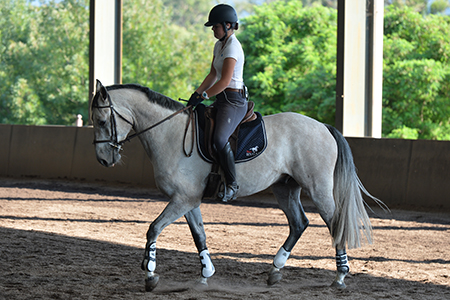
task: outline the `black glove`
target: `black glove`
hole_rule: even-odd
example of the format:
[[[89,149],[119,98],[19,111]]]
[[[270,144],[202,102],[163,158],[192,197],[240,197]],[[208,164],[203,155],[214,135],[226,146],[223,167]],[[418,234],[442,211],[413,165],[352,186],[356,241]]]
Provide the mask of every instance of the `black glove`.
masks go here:
[[[193,105],[191,106],[195,107],[196,106],[204,100],[198,92],[194,92],[189,99],[187,106]]]

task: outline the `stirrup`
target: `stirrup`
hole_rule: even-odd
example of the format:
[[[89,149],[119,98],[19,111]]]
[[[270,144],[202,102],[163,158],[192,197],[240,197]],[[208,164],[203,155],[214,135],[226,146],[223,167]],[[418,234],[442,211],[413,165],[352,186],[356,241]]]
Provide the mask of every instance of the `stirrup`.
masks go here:
[[[223,203],[227,203],[236,199],[237,197],[237,193],[240,187],[235,184],[231,184],[225,185],[222,181],[220,188],[219,187],[218,197]]]

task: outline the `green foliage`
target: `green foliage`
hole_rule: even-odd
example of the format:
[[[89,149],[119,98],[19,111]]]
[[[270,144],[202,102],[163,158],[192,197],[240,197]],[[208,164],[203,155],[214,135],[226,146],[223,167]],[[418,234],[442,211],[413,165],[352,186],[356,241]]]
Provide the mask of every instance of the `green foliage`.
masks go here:
[[[433,14],[443,14],[447,8],[450,8],[450,1],[448,0],[434,0],[430,5],[430,13]]]
[[[403,126],[403,127],[395,129],[390,133],[386,136],[389,138],[409,139],[418,139],[419,135],[418,129],[408,128],[410,127]]]
[[[54,1],[42,2],[40,6],[34,6],[23,0],[11,0],[0,2],[1,25],[0,66],[0,122],[15,124],[72,124],[76,118],[76,114],[81,113],[87,118],[88,86],[88,36],[89,32],[88,1],[66,0],[59,3]]]
[[[193,27],[197,29],[203,27],[208,17],[209,11],[215,3],[215,1],[209,0],[162,0],[162,5],[169,9],[171,22],[179,26],[189,29]]]
[[[292,0],[236,0],[234,1],[228,1],[233,3],[233,5],[237,11],[239,16],[247,15],[250,14],[254,14],[255,9],[263,3],[268,4],[275,2],[289,2]],[[319,6],[323,6],[337,9],[337,4],[338,0],[301,0],[302,7]],[[220,2],[219,0],[214,2]],[[446,0],[441,0],[444,1]]]
[[[0,20],[0,83],[0,121],[3,123],[23,123],[32,122],[41,123],[43,113],[39,111],[39,100],[36,94],[29,86],[27,78],[22,77],[30,64],[32,64],[32,56],[27,45],[32,27],[32,19],[28,15],[34,15],[34,11],[29,10],[25,0],[20,1],[4,1],[0,3],[0,11],[1,15]]]
[[[281,1],[263,5],[256,8],[255,14],[244,19],[243,23],[244,31],[238,36],[243,46],[246,57],[244,79],[249,88],[251,99],[256,102],[258,110],[265,114],[270,114],[285,111],[294,111],[302,113],[327,123],[334,123],[335,88],[336,66],[336,37],[337,15],[336,10],[320,6],[302,8],[302,1],[295,0],[286,2]]]
[[[417,131],[417,138],[426,139],[448,139],[450,135],[450,105],[449,101],[450,91],[450,21],[448,17],[430,15],[426,17],[414,12],[410,9],[388,9],[385,18],[383,107],[383,134],[390,137],[398,133],[405,128]]]
[[[423,15],[432,14],[443,14],[446,9],[450,7],[450,0],[384,0],[385,7],[389,6],[402,9],[408,8]]]
[[[77,114],[81,113],[84,119],[88,120],[89,36],[89,0],[46,0],[37,5],[25,0],[0,1],[0,122],[14,124],[32,124],[36,125],[49,124],[73,125]],[[123,83],[133,82],[142,84],[174,98],[182,97],[187,98],[198,85],[208,70],[211,58],[214,40],[211,33],[203,24],[212,5],[210,0],[164,1],[129,0],[124,2],[123,59]],[[179,12],[177,5],[185,8],[186,14],[183,19],[172,13]]]
[[[428,0],[385,0],[385,7],[388,5],[392,7],[398,8],[402,9],[408,7],[408,8],[414,10],[412,11],[418,12],[424,15],[427,13],[427,8]]]
[[[78,113],[88,118],[89,0],[42,0],[37,6],[26,0],[0,0],[0,122],[15,124],[53,124],[72,125]],[[246,54],[244,79],[250,90],[251,99],[257,103],[257,109],[265,115],[286,111],[296,111],[330,124],[334,123],[335,103],[336,51],[337,13],[335,9],[321,6],[320,2],[333,6],[337,1],[315,0],[282,0],[254,6],[255,13],[241,20],[241,28],[237,33]],[[383,136],[388,137],[450,140],[450,16],[424,15],[422,0],[391,0],[385,14],[383,110]],[[209,0],[124,0],[123,55],[123,82],[142,84],[176,99],[180,97],[187,98],[199,84],[209,70],[214,40],[211,30],[203,26],[209,11],[216,2]],[[244,2],[254,3],[258,1],[237,0],[238,11],[253,9]],[[434,7],[445,7],[439,0]],[[440,9],[431,7],[432,12],[438,13]],[[404,8],[409,2],[413,8]]]
[[[171,13],[175,9],[163,5],[163,1],[134,1],[124,1],[123,48],[123,83],[135,82],[147,86],[154,90],[176,99],[180,97],[188,98],[208,72],[212,55],[212,50],[214,39],[210,31],[203,26],[208,17],[203,18],[200,23],[202,27],[194,26],[195,30],[191,26],[192,20],[188,21],[185,28],[172,21]],[[198,15],[206,16],[210,9],[209,5],[204,7],[204,12],[197,11]]]

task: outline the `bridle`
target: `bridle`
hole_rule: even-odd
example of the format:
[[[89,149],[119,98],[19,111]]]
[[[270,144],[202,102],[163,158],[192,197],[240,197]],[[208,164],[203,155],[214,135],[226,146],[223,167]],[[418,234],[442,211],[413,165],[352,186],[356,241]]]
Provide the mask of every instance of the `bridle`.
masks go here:
[[[192,136],[192,143],[190,152],[188,153],[185,148],[185,142],[188,130],[190,124],[192,124],[192,135],[194,135],[195,129],[194,127],[195,125],[192,106],[187,106],[182,109],[175,112],[162,120],[139,132],[133,134],[127,137],[123,141],[118,141],[116,119],[116,115],[127,123],[131,125],[134,130],[135,125],[119,113],[115,108],[113,104],[109,94],[107,92],[107,99],[108,105],[103,106],[92,104],[92,108],[103,109],[110,109],[110,117],[111,135],[109,140],[97,140],[94,138],[93,144],[103,143],[107,143],[113,148],[118,150],[118,151],[122,150],[122,145],[126,142],[146,132],[170,119],[179,114],[185,111],[189,110],[189,116],[185,131],[183,143],[183,149],[186,156],[189,157],[192,155],[194,146],[194,136]]]
[[[134,128],[134,124],[121,115],[114,107],[110,98],[109,94],[107,94],[108,105],[103,106],[92,104],[92,108],[102,109],[106,109],[104,108],[110,109],[110,117],[111,135],[109,140],[97,140],[94,138],[93,144],[104,143],[109,143],[110,146],[120,151],[125,140],[121,141],[118,141],[117,130],[116,119],[115,115],[119,116],[122,119],[127,123],[131,125],[133,129]]]

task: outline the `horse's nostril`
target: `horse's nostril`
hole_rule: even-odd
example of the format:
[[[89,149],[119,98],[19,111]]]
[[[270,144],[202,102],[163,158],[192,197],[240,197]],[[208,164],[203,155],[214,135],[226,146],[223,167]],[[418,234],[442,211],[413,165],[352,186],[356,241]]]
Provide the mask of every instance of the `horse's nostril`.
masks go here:
[[[107,161],[103,159],[99,159],[100,164],[101,164],[106,167],[108,167],[108,165]]]

